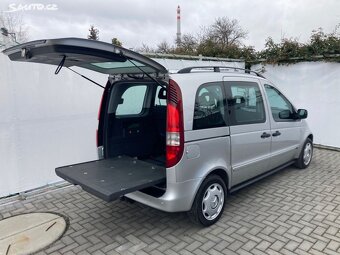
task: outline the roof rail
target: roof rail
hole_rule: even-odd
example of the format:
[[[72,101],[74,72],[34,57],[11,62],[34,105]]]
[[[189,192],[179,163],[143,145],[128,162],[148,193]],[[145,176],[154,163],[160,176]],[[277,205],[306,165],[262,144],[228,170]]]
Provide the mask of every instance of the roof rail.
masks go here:
[[[201,70],[202,71],[212,70],[214,72],[221,72],[221,68],[223,72],[224,71],[228,72],[229,71],[244,71],[245,73],[252,74],[250,73],[254,74],[259,77],[264,78],[265,78],[264,76],[257,72],[247,69],[235,67],[221,66],[196,66],[194,67],[187,67],[180,70],[176,73],[191,73],[192,70],[197,69]]]

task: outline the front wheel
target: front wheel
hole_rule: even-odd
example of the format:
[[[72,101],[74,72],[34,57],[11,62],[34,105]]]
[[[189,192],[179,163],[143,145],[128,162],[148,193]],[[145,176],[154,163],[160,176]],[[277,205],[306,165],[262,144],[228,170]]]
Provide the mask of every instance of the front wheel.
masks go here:
[[[206,178],[201,185],[197,193],[193,204],[191,209],[188,213],[191,220],[196,223],[200,224],[204,226],[209,226],[213,224],[218,221],[222,214],[225,204],[225,200],[227,195],[227,191],[225,183],[221,177],[217,175],[211,175]]]
[[[298,159],[296,160],[295,165],[297,167],[301,169],[303,169],[307,168],[310,164],[312,159],[313,153],[313,143],[311,139],[309,138],[307,138],[303,146],[303,148]]]

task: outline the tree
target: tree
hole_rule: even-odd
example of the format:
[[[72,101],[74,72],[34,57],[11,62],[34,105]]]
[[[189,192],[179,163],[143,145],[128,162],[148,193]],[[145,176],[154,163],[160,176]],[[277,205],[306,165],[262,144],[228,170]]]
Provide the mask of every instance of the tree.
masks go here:
[[[28,31],[23,20],[23,17],[21,13],[5,13],[1,12],[0,15],[0,27],[3,28],[7,29],[8,32],[12,34],[5,35],[1,35],[0,40],[0,44],[6,45],[9,44],[13,44],[16,40],[16,42],[21,43],[26,42],[28,39]]]
[[[280,43],[275,43],[273,39],[270,37],[267,38],[264,50],[258,53],[259,57],[266,59],[266,62],[271,63],[290,63],[303,60],[313,60],[320,58],[315,56],[323,55],[324,59],[328,59],[330,61],[335,61],[339,62],[340,57],[334,56],[336,54],[340,54],[340,36],[338,32],[340,25],[337,25],[332,33],[326,34],[321,27],[317,29],[312,31],[309,42],[302,44],[297,39],[291,38],[282,38]]]
[[[172,48],[169,43],[164,40],[165,41],[163,41],[157,45],[157,49],[156,52],[159,53],[170,53],[172,50]]]
[[[112,44],[118,46],[122,46],[122,42],[117,39],[119,38],[114,38],[116,37],[112,38]]]
[[[91,25],[89,31],[89,35],[87,37],[88,39],[93,40],[99,40],[99,31],[98,29],[93,26],[95,25]]]
[[[268,37],[265,41],[265,48],[260,53],[260,57],[266,59],[270,62],[275,62],[279,54],[280,49],[280,45],[274,42],[273,38],[272,37]]]
[[[194,55],[196,53],[198,44],[198,39],[193,35],[188,33],[183,35],[180,42],[177,42],[178,47],[175,49],[175,53],[180,54],[192,54]]]
[[[216,19],[214,23],[207,27],[202,27],[200,32],[197,38],[198,44],[196,53],[208,56],[218,57],[237,58],[248,55],[253,52],[249,50],[242,50],[242,39],[246,39],[247,32],[243,30],[236,19],[231,20],[226,17],[222,17]]]
[[[153,48],[144,43],[142,43],[142,46],[137,49],[138,52],[147,53],[154,53],[155,51]]]
[[[220,51],[216,46],[216,45],[211,39],[207,38],[207,39],[202,40],[199,44],[197,48],[197,53],[202,55],[204,56],[217,57],[220,55]]]
[[[247,32],[240,27],[238,20],[234,19],[230,20],[229,18],[225,17],[221,17],[216,19],[214,23],[212,24],[208,30],[208,33],[207,37],[215,43],[222,51],[226,48],[230,46],[240,46],[241,44],[242,39],[245,39],[247,35]]]
[[[244,58],[247,61],[253,61],[257,59],[258,57],[258,55],[254,47],[252,46],[245,46],[241,48],[240,58]]]
[[[297,39],[291,38],[282,38],[280,43],[275,43],[273,39],[269,36],[266,40],[265,46],[264,50],[259,53],[260,58],[265,58],[268,63],[277,63],[283,60],[287,60],[290,58],[303,57],[304,53],[305,46],[298,42]]]
[[[156,52],[163,53],[170,53],[192,55],[197,55],[201,54],[205,56],[238,58],[237,57],[251,58],[251,59],[255,58],[255,50],[251,47],[242,47],[241,41],[246,38],[247,32],[241,28],[238,21],[234,19],[230,21],[227,17],[217,18],[215,22],[208,27],[202,27],[197,35],[195,35],[188,33],[183,35],[180,42],[175,41],[177,47],[172,47],[168,42],[164,41],[157,45]],[[143,45],[140,50],[142,52],[150,52],[154,51],[146,45]]]
[[[340,24],[340,22],[335,28],[333,32],[328,34],[325,33],[322,28],[318,28],[317,30],[313,30],[310,39],[309,51],[310,50],[312,54],[318,55],[329,54],[339,54],[340,52],[340,36],[338,31]]]

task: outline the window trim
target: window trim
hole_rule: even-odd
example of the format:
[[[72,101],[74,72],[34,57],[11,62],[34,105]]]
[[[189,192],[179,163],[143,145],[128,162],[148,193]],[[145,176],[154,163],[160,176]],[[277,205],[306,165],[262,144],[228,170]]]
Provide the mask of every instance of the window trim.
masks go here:
[[[219,128],[228,127],[230,124],[229,116],[228,112],[229,112],[227,103],[226,98],[226,94],[224,86],[222,81],[216,81],[214,82],[207,82],[200,85],[196,90],[193,107],[193,113],[192,120],[193,118],[192,125],[192,130],[206,130],[214,128]],[[195,128],[194,126],[195,118],[194,120],[195,111],[195,107],[196,101],[198,97],[198,94],[202,88],[203,87],[216,86],[216,85],[220,86],[222,94],[222,99],[224,111],[224,115],[222,116],[224,121],[224,125],[220,126],[214,126],[202,128]]]
[[[262,91],[260,83],[254,80],[249,81],[237,80],[225,80],[227,81],[223,81],[223,82],[227,97],[228,113],[230,122],[230,126],[237,126],[246,125],[261,124],[266,123],[267,120],[266,107],[265,105],[266,103],[264,99],[263,91]],[[237,123],[233,115],[234,115],[231,108],[229,108],[229,100],[233,99],[230,83],[236,83],[234,82],[241,83],[248,83],[256,84],[259,92],[260,92],[262,99],[262,104],[264,117],[263,120],[259,121],[250,121],[242,123]]]
[[[152,94],[151,96],[150,90],[153,90],[154,85],[155,87],[155,82],[148,80],[141,80],[135,81],[137,80],[133,80],[129,81],[119,81],[112,84],[108,93],[109,95],[107,106],[107,115],[114,114],[115,114],[115,118],[121,119],[126,118],[141,117],[145,115],[149,111],[149,107],[148,107],[151,103],[152,98],[151,100]],[[141,85],[145,85],[148,87],[147,88],[143,103],[143,107],[141,113],[137,114],[116,115],[116,110],[112,112],[108,112],[113,108],[112,104],[113,100],[112,96],[115,92],[114,90],[119,86],[124,86],[124,85],[128,87]]]
[[[271,107],[268,95],[266,89],[267,85],[268,86],[275,91],[287,102],[291,105],[293,112],[293,114],[296,113],[296,110],[294,106],[285,96],[282,92],[275,87],[269,84],[265,83],[264,86],[264,88],[268,102],[268,106],[269,106],[272,118],[274,121],[275,122],[294,122],[298,120],[293,118],[285,119],[280,119],[278,120],[274,118]]]

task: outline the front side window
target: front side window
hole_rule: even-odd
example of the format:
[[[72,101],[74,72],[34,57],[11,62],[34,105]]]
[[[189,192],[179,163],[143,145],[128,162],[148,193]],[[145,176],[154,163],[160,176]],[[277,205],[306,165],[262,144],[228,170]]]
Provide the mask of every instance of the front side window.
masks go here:
[[[215,83],[207,83],[209,84],[204,84],[200,86],[196,94],[194,111],[193,130],[210,128],[221,127],[226,125],[225,116],[225,108],[223,92],[221,84]]]
[[[230,112],[231,125],[240,125],[247,124],[264,123],[265,121],[265,113],[262,95],[258,84],[254,82],[232,81],[226,81],[225,83],[228,96],[228,105]]]
[[[293,107],[289,101],[276,89],[273,87],[269,85],[265,85],[265,88],[267,96],[271,110],[273,118],[276,121],[283,121],[288,119],[292,119],[291,116],[293,116],[293,111],[294,113]],[[284,119],[280,118],[280,112],[282,117],[284,115],[286,116]]]
[[[141,113],[142,112],[145,98],[147,89],[147,85],[135,85],[127,88],[128,89],[123,90],[121,95],[118,99],[118,104],[116,110],[116,116],[129,115],[137,115]],[[123,88],[123,86],[120,87]]]

